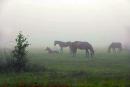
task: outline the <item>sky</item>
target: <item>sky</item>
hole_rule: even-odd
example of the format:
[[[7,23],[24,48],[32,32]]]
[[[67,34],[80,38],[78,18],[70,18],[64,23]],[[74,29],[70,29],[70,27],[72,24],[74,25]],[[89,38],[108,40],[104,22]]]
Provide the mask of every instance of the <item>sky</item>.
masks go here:
[[[86,41],[91,43],[92,45],[97,46],[107,46],[112,42],[121,42],[125,45],[128,41],[128,37],[129,33],[128,32],[130,28],[130,1],[128,0],[0,0],[0,39],[1,41],[0,45],[4,47],[13,46],[14,44],[14,39],[15,39],[18,32],[21,31],[28,37],[32,47],[38,47],[45,46],[50,45],[48,46],[53,46],[53,44],[54,40],[65,41]]]

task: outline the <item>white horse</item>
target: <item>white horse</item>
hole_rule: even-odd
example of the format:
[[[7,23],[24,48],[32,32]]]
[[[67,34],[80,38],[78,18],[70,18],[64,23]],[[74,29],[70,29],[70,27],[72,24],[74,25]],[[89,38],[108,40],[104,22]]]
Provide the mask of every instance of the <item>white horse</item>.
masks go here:
[[[44,50],[48,51],[49,54],[58,54],[60,52],[57,50],[52,50],[52,49],[48,47]]]

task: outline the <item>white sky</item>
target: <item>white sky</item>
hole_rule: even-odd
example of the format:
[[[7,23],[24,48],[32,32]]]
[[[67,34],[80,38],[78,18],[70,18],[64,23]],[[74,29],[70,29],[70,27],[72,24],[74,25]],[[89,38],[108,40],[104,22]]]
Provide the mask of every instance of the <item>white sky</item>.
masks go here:
[[[42,46],[45,44],[53,45],[53,41],[55,40],[68,41],[73,41],[78,40],[83,41],[87,41],[91,43],[96,46],[103,46],[107,45],[112,42],[116,42],[121,41],[119,42],[125,43],[127,40],[126,32],[126,28],[130,26],[130,4],[129,0],[1,0],[0,9],[0,32],[3,42],[4,46],[5,44],[9,45],[9,43],[13,41],[15,37],[17,32],[21,30],[26,34],[24,35],[29,35],[30,41],[33,47],[34,46]]]

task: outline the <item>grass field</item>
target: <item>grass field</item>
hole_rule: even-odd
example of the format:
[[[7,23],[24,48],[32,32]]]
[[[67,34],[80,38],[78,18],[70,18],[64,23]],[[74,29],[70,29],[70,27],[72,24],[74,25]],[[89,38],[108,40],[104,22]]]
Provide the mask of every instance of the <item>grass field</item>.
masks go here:
[[[66,87],[65,85],[66,85],[70,87],[130,87],[130,56],[128,52],[116,53],[117,54],[112,53],[108,54],[107,52],[103,51],[96,51],[95,55],[93,58],[89,58],[85,57],[84,51],[79,51],[76,57],[72,57],[69,53],[70,52],[65,51],[64,53],[60,54],[49,54],[45,52],[43,51],[45,50],[31,50],[30,52],[29,50],[29,55],[28,57],[30,61],[30,63],[39,65],[41,69],[42,67],[42,66],[47,68],[47,70],[39,72],[34,72],[14,73],[1,73],[0,76],[0,87],[2,87],[2,85],[8,84],[9,86],[7,87],[18,87],[19,84],[26,84],[26,86],[24,87],[33,87],[28,85],[32,84],[39,85],[41,85],[38,87],[46,87],[48,86],[46,85],[51,85],[47,87]],[[60,85],[58,86],[53,86],[55,85]]]

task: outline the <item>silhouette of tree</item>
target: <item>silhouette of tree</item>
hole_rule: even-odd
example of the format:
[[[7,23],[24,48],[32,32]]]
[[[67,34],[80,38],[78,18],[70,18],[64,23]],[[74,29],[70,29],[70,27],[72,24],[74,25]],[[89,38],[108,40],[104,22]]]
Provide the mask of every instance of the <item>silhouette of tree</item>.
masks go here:
[[[29,45],[29,44],[26,37],[20,32],[19,33],[17,36],[16,40],[14,41],[16,41],[16,45],[13,51],[12,50],[14,61],[14,67],[17,73],[18,72],[24,71],[25,68],[27,63],[27,59],[26,54],[27,56],[27,51],[26,50]]]

